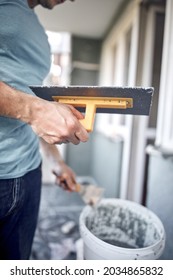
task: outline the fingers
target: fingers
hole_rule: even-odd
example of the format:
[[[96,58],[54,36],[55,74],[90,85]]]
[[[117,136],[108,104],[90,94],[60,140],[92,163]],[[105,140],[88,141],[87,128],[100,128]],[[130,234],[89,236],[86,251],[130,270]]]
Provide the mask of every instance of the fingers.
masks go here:
[[[67,175],[69,174],[64,173],[66,174],[63,174],[61,179],[63,183],[64,183],[67,190],[74,191],[76,190],[76,184],[72,179],[72,178]]]
[[[76,145],[80,143],[80,142],[84,142],[88,141],[89,135],[85,128],[83,127],[79,121],[79,119],[83,119],[84,118],[83,114],[74,108],[73,106],[69,105],[63,105],[70,109],[70,113],[69,118],[67,114],[67,116],[66,123],[68,131],[70,137],[66,138],[67,141],[71,142]],[[72,112],[72,116],[71,114]]]
[[[73,177],[69,176],[69,174],[65,173],[62,174],[58,176],[57,175],[55,172],[53,172],[56,176],[56,181],[57,185],[58,185],[65,190],[72,191],[76,191],[76,182]]]
[[[83,131],[84,130],[80,131],[82,130],[75,132],[75,137],[79,140],[83,142],[86,142],[88,139],[88,132],[87,134],[85,130]]]
[[[73,138],[72,136],[70,142],[71,142],[75,145],[77,145],[81,142],[86,142],[88,139],[88,135],[85,133],[86,132],[82,130],[84,129],[80,130],[74,133]]]
[[[34,132],[40,137],[44,139],[47,143],[52,144],[59,144],[66,143],[70,142],[76,145],[82,142],[86,142],[89,137],[88,133],[79,121],[84,116],[72,106],[58,103],[56,102],[51,102],[40,99],[36,101],[38,109],[34,110],[29,124],[30,124]]]
[[[76,109],[71,105],[67,105],[75,116],[78,118],[76,119],[84,119],[84,117],[82,113]]]
[[[76,144],[77,144],[81,141],[82,142],[86,142],[88,139],[89,138],[88,133],[84,127],[78,122],[78,128],[75,132],[74,135],[76,137],[72,139],[75,141],[71,143]],[[73,106],[69,105],[68,106],[72,112],[75,117],[79,120],[84,118],[83,114],[74,108]]]

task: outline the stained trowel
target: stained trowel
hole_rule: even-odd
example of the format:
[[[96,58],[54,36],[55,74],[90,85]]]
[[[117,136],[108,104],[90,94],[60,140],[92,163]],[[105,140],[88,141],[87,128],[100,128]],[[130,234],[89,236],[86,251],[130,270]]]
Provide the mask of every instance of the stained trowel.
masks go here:
[[[80,121],[87,131],[89,132],[93,131],[95,114],[98,113],[128,114],[133,115],[149,115],[151,107],[152,102],[152,98],[154,90],[152,87],[110,87],[88,86],[67,86],[69,87],[61,86],[31,86],[32,91],[39,97],[45,99],[49,101],[55,101],[66,104],[72,105],[80,111],[85,113],[85,117]],[[103,189],[96,186],[89,186],[77,185],[76,189],[81,196],[85,203],[90,204],[96,204],[101,198],[103,193]]]
[[[85,118],[80,121],[89,133],[93,130],[95,114],[98,113],[131,114],[129,115],[149,115],[151,106],[152,98],[154,90],[152,87],[110,87],[88,86],[70,86],[66,87],[58,86],[31,86],[32,91],[39,97],[51,101],[56,101],[60,103],[68,104],[72,105],[82,112],[85,112]]]

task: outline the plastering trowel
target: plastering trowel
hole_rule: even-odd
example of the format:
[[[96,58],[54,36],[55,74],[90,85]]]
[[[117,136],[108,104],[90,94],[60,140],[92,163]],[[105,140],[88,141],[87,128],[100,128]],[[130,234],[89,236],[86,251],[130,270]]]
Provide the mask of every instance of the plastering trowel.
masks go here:
[[[73,105],[73,106],[78,108],[80,112],[85,112],[85,118],[80,121],[89,133],[93,130],[95,113],[115,113],[120,114],[143,115],[149,115],[150,111],[152,98],[154,89],[150,87],[145,88],[139,87],[109,87],[87,86],[68,86],[70,87],[52,86],[49,87],[45,86],[31,86],[32,91],[39,97],[51,101],[56,101],[62,103]],[[90,186],[76,185],[76,189],[81,196],[85,203],[93,205],[97,203],[102,197],[103,189],[96,186]]]
[[[62,103],[73,105],[73,106],[78,108],[80,112],[85,112],[85,118],[80,121],[89,133],[93,130],[95,113],[115,113],[120,114],[143,115],[149,115],[151,106],[152,97],[154,89],[150,87],[145,88],[139,87],[109,87],[87,86],[70,86],[66,87],[56,86],[31,86],[32,91],[39,97],[51,101],[56,101]]]

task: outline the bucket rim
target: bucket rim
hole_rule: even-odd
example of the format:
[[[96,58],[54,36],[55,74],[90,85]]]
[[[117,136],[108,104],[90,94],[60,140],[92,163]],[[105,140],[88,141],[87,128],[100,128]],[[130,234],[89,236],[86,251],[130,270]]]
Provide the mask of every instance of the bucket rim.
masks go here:
[[[139,203],[124,199],[114,198],[110,198],[106,199],[104,198],[96,205],[101,205],[102,203],[104,204],[112,202],[118,202],[122,204],[120,205],[124,205],[126,204],[135,206],[137,208],[143,209],[144,212],[149,212],[152,218],[156,220],[160,227],[159,234],[160,235],[160,239],[153,244],[142,248],[125,248],[110,244],[100,239],[92,233],[91,232],[86,226],[85,221],[87,215],[91,210],[92,212],[93,207],[89,205],[85,206],[82,211],[79,218],[79,226],[82,238],[83,237],[87,235],[82,233],[84,232],[82,231],[86,231],[88,237],[94,239],[95,242],[100,245],[106,244],[110,250],[114,250],[115,246],[119,253],[123,253],[124,251],[125,250],[133,252],[137,255],[137,252],[141,252],[145,253],[142,255],[145,255],[146,250],[148,255],[148,250],[151,250],[153,253],[153,249],[159,247],[157,250],[158,255],[160,256],[159,253],[165,245],[165,239],[166,233],[165,235],[165,230],[161,221],[154,212],[144,206],[140,204]],[[160,242],[163,246],[161,245],[159,246]]]

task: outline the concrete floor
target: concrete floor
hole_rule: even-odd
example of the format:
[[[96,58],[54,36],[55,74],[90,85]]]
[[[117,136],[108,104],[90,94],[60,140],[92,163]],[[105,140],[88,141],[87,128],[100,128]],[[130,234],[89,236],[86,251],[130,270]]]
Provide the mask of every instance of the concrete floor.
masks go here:
[[[38,222],[33,244],[31,255],[31,259],[36,260],[54,260],[69,259],[67,260],[76,259],[83,259],[83,245],[80,234],[79,229],[79,217],[81,212],[85,205],[78,193],[71,193],[63,190],[59,187],[52,183],[50,184],[43,184],[39,215]],[[90,181],[91,185],[93,183],[91,179],[86,178],[82,178],[81,181],[86,182]],[[162,255],[160,259],[165,259]],[[173,259],[171,257],[169,258],[166,259]]]
[[[85,205],[78,193],[71,193],[63,190],[59,187],[53,184],[44,184],[42,188],[42,192],[39,215],[38,222],[33,244],[31,255],[31,259],[38,260],[61,259],[81,259],[82,247],[82,243],[79,231],[79,217],[81,212]],[[80,180],[84,181],[84,178],[80,179]]]

